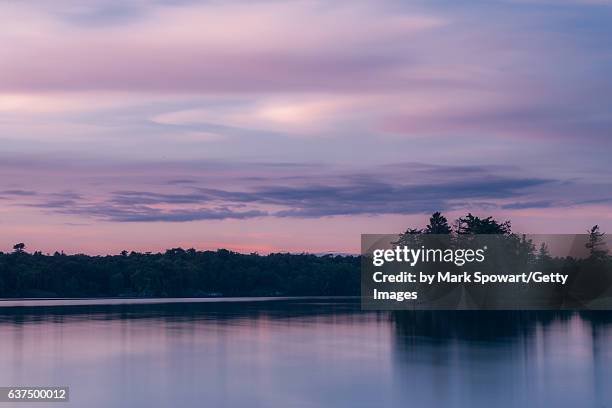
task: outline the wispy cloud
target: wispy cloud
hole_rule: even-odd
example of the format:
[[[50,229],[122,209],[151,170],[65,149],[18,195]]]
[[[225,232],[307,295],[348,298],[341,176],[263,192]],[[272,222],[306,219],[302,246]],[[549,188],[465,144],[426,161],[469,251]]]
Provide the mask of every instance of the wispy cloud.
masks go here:
[[[299,164],[284,163],[236,164],[218,168],[214,174],[199,173],[188,167],[184,169],[191,176],[179,179],[163,177],[164,167],[156,169],[154,163],[131,169],[136,174],[148,173],[146,179],[127,175],[122,182],[132,188],[119,190],[97,188],[93,191],[88,183],[79,182],[78,190],[42,193],[22,200],[24,205],[55,213],[115,222],[179,222],[203,220],[242,219],[260,217],[278,217],[311,218],[315,217],[426,213],[433,208],[447,210],[475,206],[501,208],[537,208],[557,205],[553,200],[537,200],[539,192],[553,186],[558,188],[564,184],[553,179],[526,177],[512,167],[496,166],[438,166],[415,163],[409,163],[361,168],[329,168],[325,171],[304,172]],[[250,168],[251,178],[241,181],[234,177],[234,170],[243,166],[240,175]],[[84,169],[84,180],[91,179]],[[95,185],[104,186],[103,178]]]
[[[35,191],[27,190],[14,189],[12,190],[6,190],[0,191],[0,196],[4,195],[7,196],[33,196],[37,194]]]
[[[218,92],[289,90],[338,87],[347,89],[356,78],[368,78],[371,83],[381,83],[377,74],[388,71],[401,56],[390,54],[370,58],[360,52],[362,47],[373,42],[402,38],[406,39],[419,33],[446,24],[441,18],[422,14],[397,15],[365,4],[341,4],[331,7],[316,3],[298,2],[284,4],[263,2],[254,4],[231,2],[200,4],[150,4],[138,20],[112,26],[69,24],[76,19],[116,21],[116,15],[133,16],[129,9],[88,12],[47,13],[16,3],[7,8],[3,20],[6,32],[20,40],[20,47],[7,43],[0,52],[3,75],[0,88],[6,91],[34,90],[97,90],[101,89],[192,92],[196,90]],[[43,31],[27,31],[9,21],[15,18],[38,21]],[[30,61],[50,56],[41,69]],[[67,21],[57,16],[74,16]],[[227,30],[232,26],[240,26],[240,30]],[[376,13],[381,18],[367,18]]]
[[[105,237],[90,239],[107,242],[131,232],[129,222],[139,222],[139,240],[173,228],[176,238],[191,234],[186,221],[210,221],[209,237],[248,224],[279,239],[299,224],[301,229],[352,230],[332,239],[347,241],[372,220],[404,218],[432,210],[497,210],[533,221],[536,213],[548,220],[571,211],[576,225],[608,216],[612,196],[610,158],[612,118],[612,61],[610,50],[612,11],[608,0],[539,0],[455,1],[255,1],[127,0],[122,2],[63,0],[43,0],[35,2],[4,2],[0,16],[0,222],[18,234],[47,230],[50,238],[58,226],[91,223],[104,230]],[[81,242],[82,237],[64,231],[65,241]]]

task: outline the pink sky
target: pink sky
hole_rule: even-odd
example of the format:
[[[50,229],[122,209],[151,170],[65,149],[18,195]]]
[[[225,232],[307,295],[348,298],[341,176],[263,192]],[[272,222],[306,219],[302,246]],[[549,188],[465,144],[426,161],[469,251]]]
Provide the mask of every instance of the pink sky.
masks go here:
[[[235,1],[223,3],[126,1],[120,4],[99,0],[86,3],[62,0],[5,4],[0,23],[0,250],[9,251],[15,242],[25,242],[30,250],[105,253],[127,250],[156,251],[170,247],[229,248],[244,251],[358,252],[360,233],[394,233],[427,223],[427,214],[441,209],[451,220],[468,212],[513,220],[514,230],[531,233],[582,233],[595,222],[612,231],[610,181],[612,66],[607,38],[612,34],[612,8],[608,2],[492,1],[477,7],[472,2],[266,2]]]

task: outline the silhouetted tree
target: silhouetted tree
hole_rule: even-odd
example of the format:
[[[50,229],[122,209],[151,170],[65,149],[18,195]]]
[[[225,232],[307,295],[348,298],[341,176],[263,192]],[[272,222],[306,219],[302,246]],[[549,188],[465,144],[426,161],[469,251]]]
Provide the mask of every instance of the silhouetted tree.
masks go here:
[[[13,248],[16,253],[20,253],[25,251],[24,250],[26,246],[24,243],[18,243],[14,245]]]
[[[423,232],[423,230],[419,229],[412,228],[408,228],[404,233],[400,234],[399,239],[391,244],[413,247],[420,243],[420,236]]]
[[[542,242],[539,248],[537,256],[538,260],[543,263],[550,261],[552,259],[550,253],[549,249],[546,243]]]
[[[520,260],[525,263],[531,264],[537,260],[535,244],[534,245],[532,240],[527,238],[526,234],[522,234],[517,246],[517,255],[521,258]]]
[[[467,216],[459,218],[456,222],[456,232],[459,234],[498,234],[507,235],[511,233],[511,228],[510,221],[499,222],[492,217],[482,218],[475,216],[470,213]]]
[[[600,259],[605,258],[608,252],[606,248],[605,249],[604,233],[600,231],[599,225],[595,225],[588,231],[588,235],[587,242],[585,245],[590,252],[590,258],[595,259]]]
[[[429,223],[426,227],[424,231],[425,234],[451,234],[451,228],[446,217],[445,217],[439,212],[434,212],[430,218]]]

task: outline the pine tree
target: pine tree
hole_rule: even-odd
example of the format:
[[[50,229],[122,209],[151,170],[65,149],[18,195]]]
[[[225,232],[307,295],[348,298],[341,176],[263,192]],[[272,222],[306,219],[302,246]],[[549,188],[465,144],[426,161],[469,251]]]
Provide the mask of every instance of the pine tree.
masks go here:
[[[552,259],[550,253],[549,249],[546,243],[542,242],[539,249],[537,257],[540,262],[547,262],[551,260]]]
[[[419,245],[420,240],[419,238],[423,231],[424,230],[412,228],[408,228],[405,232],[400,235],[398,240],[391,243],[394,245],[403,245],[411,247],[415,247]]]
[[[499,222],[492,217],[482,218],[475,216],[470,213],[467,216],[459,218],[456,222],[456,230],[458,234],[498,234],[507,235],[511,233],[511,228],[510,221]]]
[[[602,259],[606,257],[608,253],[607,247],[605,249],[604,233],[600,231],[599,225],[595,225],[588,231],[588,235],[587,242],[585,246],[590,252],[590,259]]]
[[[451,228],[446,217],[445,217],[439,212],[434,212],[430,218],[429,223],[426,227],[424,233],[427,234],[451,234]]]

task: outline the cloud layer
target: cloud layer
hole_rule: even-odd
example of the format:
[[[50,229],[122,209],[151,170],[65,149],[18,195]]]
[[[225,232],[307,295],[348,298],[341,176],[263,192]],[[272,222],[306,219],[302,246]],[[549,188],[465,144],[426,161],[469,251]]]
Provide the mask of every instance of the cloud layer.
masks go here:
[[[38,208],[52,215],[58,214],[101,221],[120,222],[176,222],[274,217],[315,218],[341,216],[365,216],[391,214],[426,214],[434,209],[449,211],[465,208],[490,210],[502,209],[556,208],[612,200],[612,184],[591,185],[587,180],[565,180],[527,176],[520,169],[510,166],[445,166],[416,163],[391,164],[366,168],[334,166],[313,166],[296,163],[227,163],[213,162],[117,164],[113,171],[100,171],[104,163],[83,163],[77,166],[58,162],[49,162],[37,177],[42,177],[42,173],[55,175],[36,191],[22,190],[3,190],[0,196],[16,205]],[[8,173],[18,163],[0,165]]]

